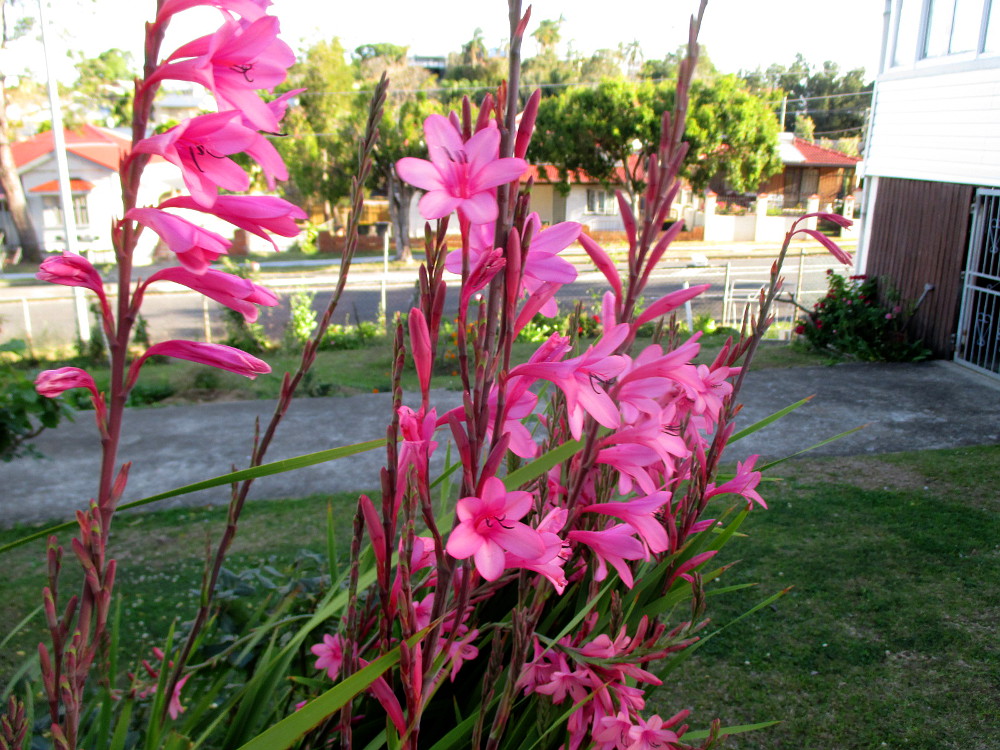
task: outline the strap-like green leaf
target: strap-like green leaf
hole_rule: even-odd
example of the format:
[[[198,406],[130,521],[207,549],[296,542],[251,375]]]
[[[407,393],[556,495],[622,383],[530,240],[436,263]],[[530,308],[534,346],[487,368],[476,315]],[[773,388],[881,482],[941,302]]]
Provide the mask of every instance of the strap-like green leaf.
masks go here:
[[[783,458],[775,460],[756,469],[760,471],[764,471],[774,466],[797,456],[804,454],[822,446],[843,438],[860,430],[868,426],[867,423],[820,441],[809,447]],[[1,553],[3,548],[0,548]]]
[[[544,454],[530,463],[508,474],[504,480],[505,485],[508,490],[513,490],[542,475],[558,464],[566,460],[583,448],[583,441],[571,440]]]
[[[240,481],[282,473],[362,453],[385,445],[385,439],[378,439],[273,462],[223,475],[118,506],[118,511],[139,507],[166,499]],[[0,554],[38,539],[45,538],[54,533],[76,527],[76,520],[50,527],[1,546]]]
[[[329,690],[242,746],[239,750],[285,750],[295,744],[298,739],[336,712],[396,664],[400,658],[400,649],[398,646],[345,679]],[[413,645],[426,634],[426,629],[409,639],[409,644]]]
[[[719,730],[719,736],[727,735],[731,735],[755,731],[773,726],[782,722],[775,720],[752,724],[724,727]],[[710,734],[710,730],[698,730],[691,732],[686,732],[683,736],[683,741],[706,739]]]
[[[807,403],[815,397],[815,393],[784,408],[765,418],[739,431],[730,437],[728,443],[732,443],[757,431],[767,426]]]

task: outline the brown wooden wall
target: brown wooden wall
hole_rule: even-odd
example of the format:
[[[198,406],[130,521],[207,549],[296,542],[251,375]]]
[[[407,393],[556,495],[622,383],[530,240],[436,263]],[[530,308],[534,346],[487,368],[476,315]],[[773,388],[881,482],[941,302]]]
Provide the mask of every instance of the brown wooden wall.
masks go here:
[[[874,208],[871,214],[871,229],[866,273],[873,276],[887,276],[906,300],[917,301],[928,282],[936,287],[928,294],[911,324],[913,330],[938,357],[951,357],[954,351],[953,338],[957,325],[961,293],[961,273],[964,269],[970,219],[970,210],[975,190],[974,186],[905,179],[879,178]]]

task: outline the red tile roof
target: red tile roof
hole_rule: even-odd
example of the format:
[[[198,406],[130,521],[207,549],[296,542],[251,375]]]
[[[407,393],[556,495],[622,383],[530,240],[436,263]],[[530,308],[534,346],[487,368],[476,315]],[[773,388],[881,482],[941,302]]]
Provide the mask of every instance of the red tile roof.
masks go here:
[[[529,177],[533,177],[536,183],[557,183],[561,181],[559,170],[554,164],[538,164],[530,165],[525,180]],[[585,172],[579,171],[569,171],[567,178],[568,184],[598,184],[598,181]],[[615,179],[611,182],[619,184],[625,184],[626,178],[624,171],[620,166],[615,169]],[[634,171],[640,156],[634,155],[629,157],[629,171]],[[638,173],[644,178],[645,171],[643,165]]]
[[[59,184],[58,180],[51,180],[31,188],[29,192],[36,193],[59,193]],[[94,188],[94,184],[88,181],[80,179],[70,179],[71,192],[88,192]]]
[[[121,157],[129,152],[130,141],[105,130],[89,125],[85,125],[79,130],[64,130],[67,151],[117,172]],[[52,131],[46,131],[20,142],[13,144],[12,148],[16,165],[20,168],[54,151],[54,137]]]
[[[862,159],[831,149],[821,147],[800,138],[794,138],[793,145],[803,156],[806,164],[814,166],[855,166]]]

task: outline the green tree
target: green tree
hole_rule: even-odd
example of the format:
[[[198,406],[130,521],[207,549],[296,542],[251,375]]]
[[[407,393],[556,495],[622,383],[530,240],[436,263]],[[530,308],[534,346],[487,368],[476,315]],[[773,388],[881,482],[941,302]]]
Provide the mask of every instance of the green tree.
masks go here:
[[[78,52],[79,60],[75,65],[78,75],[71,92],[74,100],[92,110],[101,111],[103,124],[116,127],[125,125],[131,122],[132,98],[132,82],[136,74],[130,53],[117,48],[113,48],[100,53],[97,57],[86,58]]]
[[[662,113],[672,107],[675,83],[631,83],[620,79],[604,81],[596,87],[568,89],[559,95],[541,101],[537,129],[528,158],[557,166],[565,183],[570,171],[581,170],[608,187],[621,186],[634,203],[645,185],[643,162],[657,136]],[[776,151],[778,129],[771,102],[749,93],[734,76],[723,76],[693,82],[685,137],[691,146],[682,173],[697,191],[705,188],[714,176],[725,178],[736,190],[752,190],[782,167]]]
[[[792,131],[797,116],[809,116],[814,121],[816,136],[847,137],[861,135],[870,105],[873,83],[867,82],[864,69],[858,68],[842,72],[836,62],[826,61],[818,68],[812,67],[800,52],[790,66],[773,64],[765,70],[741,71],[740,76],[751,90],[757,92],[774,92],[787,98],[783,130]]]
[[[11,146],[11,131],[7,116],[7,101],[4,83],[6,71],[0,69],[0,184],[6,196],[7,208],[18,235],[23,260],[32,263],[40,263],[42,259],[38,237],[27,204],[22,184],[18,173]],[[0,0],[0,25],[2,33],[1,47],[6,49],[8,43],[25,34],[32,27],[34,19],[30,16],[16,14],[14,0]]]
[[[355,80],[352,66],[346,61],[343,47],[337,38],[312,45],[290,70],[288,79],[282,88],[286,90],[305,88],[297,107],[291,107],[283,123],[284,138],[277,139],[276,146],[287,164],[290,180],[281,187],[286,197],[322,214],[327,222],[333,215],[333,206],[348,193],[353,166],[352,157],[355,145],[341,135],[346,123],[355,114],[358,95],[353,93]]]

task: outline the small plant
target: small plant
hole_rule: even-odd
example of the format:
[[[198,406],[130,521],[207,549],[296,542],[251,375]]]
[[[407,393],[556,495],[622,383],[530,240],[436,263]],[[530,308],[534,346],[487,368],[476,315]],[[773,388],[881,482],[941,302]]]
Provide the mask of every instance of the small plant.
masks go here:
[[[226,334],[223,344],[240,349],[251,354],[260,354],[269,350],[271,346],[263,327],[260,323],[248,321],[243,311],[224,306],[223,313],[223,322]],[[247,264],[234,262],[223,256],[222,261],[226,272],[243,279],[252,280],[255,275],[254,266]]]
[[[315,329],[317,322],[317,314],[313,307],[315,293],[304,290],[294,292],[290,299],[290,316],[285,331],[285,344],[294,347],[301,347],[307,342]]]
[[[899,293],[884,280],[880,296],[879,280],[865,275],[844,277],[829,270],[829,291],[804,318],[798,320],[794,332],[803,336],[812,347],[819,350],[833,350],[843,355],[865,361],[919,361],[928,357],[931,352],[919,341],[911,340],[908,334],[908,324],[916,309],[915,305],[902,299]]]
[[[0,460],[7,462],[22,456],[42,457],[29,441],[38,436],[44,429],[55,427],[64,418],[71,417],[72,409],[63,399],[49,399],[37,393],[30,378],[4,360],[0,358]],[[15,340],[0,345],[0,352],[19,354],[27,349],[25,341]]]

